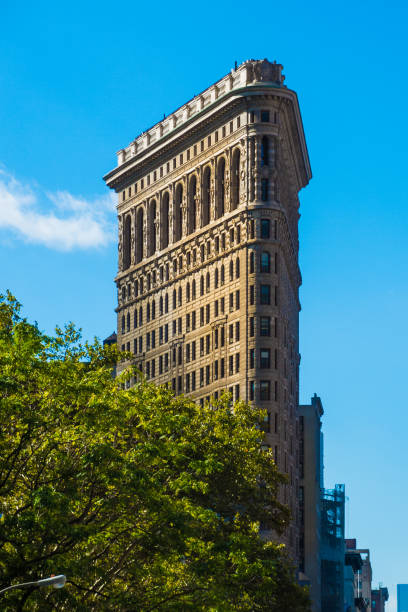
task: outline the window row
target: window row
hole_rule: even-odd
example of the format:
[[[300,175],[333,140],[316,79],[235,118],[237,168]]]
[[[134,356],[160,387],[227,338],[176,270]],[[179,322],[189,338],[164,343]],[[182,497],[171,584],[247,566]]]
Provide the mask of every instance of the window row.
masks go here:
[[[189,149],[175,157],[171,160],[162,165],[159,169],[155,170],[141,179],[133,185],[133,191],[131,186],[122,191],[122,201],[126,201],[126,197],[130,198],[134,194],[135,194],[147,187],[153,182],[167,174],[171,171],[183,165],[184,162],[190,161],[190,158],[197,156],[198,152],[203,152],[205,148],[206,143],[208,148],[214,143],[218,142],[220,137],[225,138],[227,134],[227,126],[223,126],[220,130],[216,130],[213,135],[209,135],[206,139],[201,140],[200,144],[195,144]],[[241,117],[236,117],[236,128],[238,129],[241,124]],[[231,134],[234,130],[233,121],[229,122],[229,133]]]
[[[273,288],[270,284],[260,284],[259,289],[259,305],[272,305],[279,306],[279,288],[276,284]],[[249,285],[249,304],[254,306],[255,302],[255,285]]]
[[[144,321],[144,314],[143,305],[138,308],[135,308],[133,314],[133,330],[142,326]],[[234,292],[230,292],[229,297],[229,312],[240,309],[240,289]],[[210,323],[210,313],[211,303],[198,309],[200,326]],[[156,319],[156,301],[152,299],[152,302],[147,303],[145,310],[145,322],[147,323]],[[225,296],[214,301],[214,306],[213,310],[215,318],[225,313]],[[187,332],[196,328],[196,310],[186,314],[185,328]],[[131,314],[128,312],[125,317],[124,313],[121,318],[121,331],[122,335],[131,331]],[[169,305],[168,294],[159,298],[159,316],[169,313]],[[173,310],[177,310],[177,306],[182,306],[182,291],[180,286],[179,292],[173,291]],[[176,319],[173,319],[174,326]]]
[[[152,256],[158,248],[163,249],[170,245],[170,240],[174,243],[194,232],[200,227],[204,227],[210,223],[213,200],[212,183],[215,179],[215,205],[213,219],[219,219],[224,215],[226,202],[226,166],[225,157],[220,157],[217,163],[214,176],[210,166],[206,166],[202,173],[201,194],[201,200],[198,199],[198,178],[195,173],[190,176],[187,185],[187,193],[184,193],[184,185],[180,182],[176,185],[172,207],[170,203],[170,194],[166,191],[163,195],[160,207],[160,222],[157,217],[158,207],[155,198],[149,201],[146,211],[142,205],[137,209],[135,219],[135,262],[139,263],[146,256]],[[231,176],[230,209],[234,210],[238,207],[240,199],[240,150],[236,148],[232,155]],[[131,251],[132,219],[131,214],[126,214],[123,225],[123,269],[127,269],[131,263]],[[183,203],[185,196],[187,200],[186,214],[183,213]],[[172,227],[172,236],[169,234]]]

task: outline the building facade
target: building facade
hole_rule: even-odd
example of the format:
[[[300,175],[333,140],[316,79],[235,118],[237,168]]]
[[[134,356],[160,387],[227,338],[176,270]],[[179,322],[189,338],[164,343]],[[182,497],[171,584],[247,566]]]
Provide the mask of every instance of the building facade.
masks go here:
[[[300,529],[299,548],[299,568],[302,573],[302,580],[309,585],[309,589],[313,612],[321,612],[321,496],[324,485],[323,478],[323,436],[321,428],[322,424],[321,419],[324,413],[323,406],[320,398],[315,393],[309,405],[299,405],[299,481],[300,485],[299,494],[299,525]]]
[[[397,611],[400,612],[408,612],[408,584],[397,584]]]
[[[282,500],[290,506],[294,519],[285,541],[296,560],[299,552],[298,486],[298,448],[299,430],[298,407],[299,366],[298,328],[300,272],[298,265],[298,193],[309,181],[311,173],[296,93],[285,87],[281,64],[250,60],[238,66],[227,75],[137,138],[118,153],[118,166],[104,177],[108,186],[118,193],[119,254],[116,281],[118,292],[118,347],[134,353],[134,362],[155,384],[170,384],[176,394],[183,393],[202,403],[218,397],[225,390],[230,391],[235,399],[241,398],[267,410],[265,425],[266,442],[273,450],[278,466],[290,479],[281,492]]]

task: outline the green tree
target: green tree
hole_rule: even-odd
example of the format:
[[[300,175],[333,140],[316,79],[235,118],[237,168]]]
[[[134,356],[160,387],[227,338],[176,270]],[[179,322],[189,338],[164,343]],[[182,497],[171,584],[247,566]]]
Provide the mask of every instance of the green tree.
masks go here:
[[[276,469],[270,451],[261,450],[258,424],[264,414],[238,401],[231,409],[227,396],[211,406],[201,407],[193,402],[140,379],[128,390],[126,381],[137,373],[130,371],[114,380],[111,369],[120,357],[114,348],[80,343],[80,335],[71,323],[50,338],[20,316],[20,306],[10,294],[0,297],[0,501],[3,515],[0,525],[0,587],[63,572],[68,577],[65,589],[14,591],[2,596],[1,610],[134,611],[173,610],[246,611],[261,610],[301,612],[309,610],[307,593],[296,584],[291,566],[282,547],[258,537],[261,523],[281,533],[289,520],[288,510],[277,502],[277,490],[283,478]]]

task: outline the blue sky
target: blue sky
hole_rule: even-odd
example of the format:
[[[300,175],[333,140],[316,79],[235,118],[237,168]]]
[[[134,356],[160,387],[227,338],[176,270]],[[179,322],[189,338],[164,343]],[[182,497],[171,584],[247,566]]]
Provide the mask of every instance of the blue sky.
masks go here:
[[[406,367],[408,291],[406,279],[408,222],[406,168],[407,49],[406,44],[407,3],[393,1],[325,2],[229,2],[140,4],[133,2],[3,2],[0,44],[0,292],[9,287],[23,304],[27,315],[47,331],[71,319],[83,328],[85,338],[108,336],[114,328],[116,254],[114,202],[100,177],[115,165],[115,152],[138,134],[229,71],[236,61],[266,57],[283,63],[287,85],[298,92],[313,172],[311,184],[301,193],[300,256],[303,279],[301,291],[301,400],[306,402],[316,390],[324,404],[326,486],[345,481],[348,497],[348,536],[357,537],[359,545],[371,548],[375,583],[384,582],[395,600],[395,583],[408,581],[406,513],[407,431]],[[396,610],[394,601],[389,602],[389,612]]]

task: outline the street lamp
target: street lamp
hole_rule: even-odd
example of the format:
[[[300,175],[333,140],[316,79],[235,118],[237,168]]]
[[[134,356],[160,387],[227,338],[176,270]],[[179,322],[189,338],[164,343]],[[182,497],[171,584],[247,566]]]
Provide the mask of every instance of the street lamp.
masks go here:
[[[55,588],[60,588],[64,587],[66,580],[66,575],[58,575],[56,576],[52,576],[48,578],[42,579],[36,581],[21,583],[14,585],[9,586],[1,590],[0,589],[0,594],[12,589],[33,587],[31,586],[39,587],[52,586]]]

